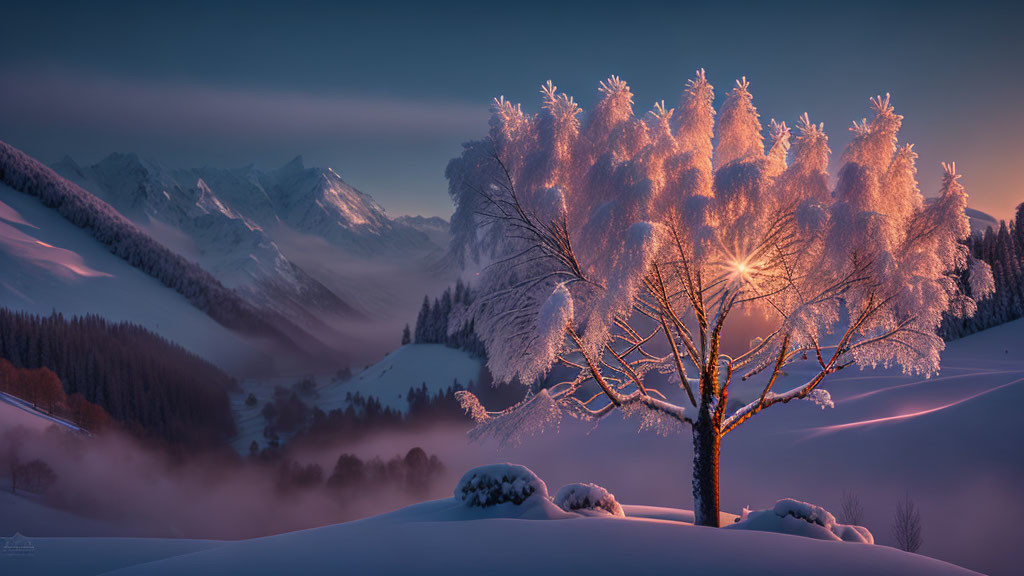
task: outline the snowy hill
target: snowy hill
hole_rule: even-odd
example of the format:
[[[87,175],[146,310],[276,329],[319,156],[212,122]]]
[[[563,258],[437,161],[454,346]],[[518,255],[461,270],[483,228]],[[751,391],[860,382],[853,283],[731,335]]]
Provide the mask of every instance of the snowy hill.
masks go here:
[[[394,573],[409,569],[408,560],[424,570],[424,559],[392,552],[427,545],[438,570],[453,573],[510,570],[642,572],[648,565],[664,573],[688,567],[726,574],[921,574],[968,573],[922,556],[908,556],[891,549],[889,529],[896,500],[910,493],[922,511],[925,554],[990,574],[1015,575],[1022,560],[1017,523],[1024,510],[1024,459],[1015,441],[1024,435],[1024,422],[1017,415],[1024,396],[1024,321],[1017,321],[951,342],[943,357],[943,373],[928,380],[887,371],[841,372],[828,383],[836,408],[826,411],[809,402],[794,403],[766,413],[744,430],[728,437],[722,452],[722,503],[725,511],[769,507],[780,498],[797,497],[837,510],[843,490],[856,490],[864,505],[863,521],[880,544],[872,547],[747,531],[715,531],[689,526],[690,440],[684,435],[660,436],[650,431],[637,433],[638,421],[612,418],[599,425],[563,419],[558,432],[550,431],[517,447],[499,448],[490,443],[467,444],[463,430],[419,432],[385,438],[358,453],[362,458],[414,445],[440,457],[448,469],[459,472],[480,464],[509,460],[526,463],[553,486],[585,479],[610,488],[621,502],[658,505],[663,508],[624,506],[626,519],[592,518],[558,520],[442,517],[444,504],[426,504],[374,519],[235,543],[153,540],[32,538],[39,550],[31,573],[56,573],[59,560],[90,550],[89,561],[102,557],[106,569],[127,566],[162,573],[247,570],[257,573],[338,573],[343,568],[354,573]],[[150,551],[176,545],[181,555],[209,547],[209,552],[141,566],[162,556]],[[590,553],[596,543],[615,542],[612,551],[631,550],[621,563],[609,563],[606,555]],[[440,499],[450,494],[454,480],[429,496]],[[337,458],[336,450],[324,458],[325,465]]]
[[[965,211],[970,221],[970,226],[972,235],[983,235],[988,228],[998,231],[999,225],[998,219],[984,212],[968,207]]]
[[[86,559],[103,558],[106,568],[124,566],[109,574],[134,575],[247,573],[252,574],[411,574],[415,573],[520,575],[527,574],[669,574],[681,571],[693,574],[807,576],[885,575],[922,576],[968,575],[976,573],[943,562],[881,546],[829,541],[765,532],[704,528],[678,521],[637,517],[585,516],[534,503],[495,506],[492,510],[470,509],[451,497],[414,506],[366,520],[257,539],[232,542],[107,539],[36,539],[38,555],[10,560],[12,567],[38,574],[94,574],[96,568],[87,561],[77,571],[61,560],[93,544]],[[173,544],[179,545],[175,552],[167,553]]]
[[[471,382],[479,382],[483,363],[462,350],[455,349],[439,344],[410,344],[399,348],[377,363],[354,375],[352,379],[327,386],[319,390],[320,399],[316,404],[325,411],[337,408],[345,408],[344,396],[349,393],[377,397],[381,402],[382,407],[388,407],[401,412],[407,411],[408,407],[406,396],[410,388],[418,388],[424,384],[431,395],[449,388],[456,382],[464,387]]]
[[[329,382],[316,389],[316,397],[308,402],[325,412],[347,408],[346,395],[359,393],[364,397],[377,397],[382,406],[403,413],[408,411],[408,390],[425,385],[432,395],[451,387],[456,382],[465,388],[471,382],[479,382],[484,363],[466,352],[439,344],[410,344],[398,348],[376,363],[358,372],[349,380],[331,381],[330,375],[317,378],[321,382]],[[252,441],[262,445],[265,441],[263,432],[266,422],[259,408],[272,397],[275,386],[291,386],[295,379],[262,379],[243,382],[240,391],[231,395],[232,410],[238,432],[230,444],[241,454],[246,454]],[[255,407],[246,405],[245,400],[251,392],[260,403]]]
[[[1017,520],[1024,512],[1024,456],[1017,439],[1024,438],[1024,422],[1017,413],[1024,400],[1024,320],[1018,320],[951,342],[942,356],[942,373],[929,379],[904,375],[895,370],[840,371],[825,382],[836,407],[824,410],[808,400],[767,411],[723,442],[720,479],[723,510],[737,511],[744,506],[765,507],[778,498],[797,497],[837,510],[843,490],[859,492],[864,506],[864,523],[884,545],[894,544],[889,530],[896,501],[910,493],[924,517],[924,545],[922,553],[990,574],[1016,575],[1024,559]],[[597,427],[565,418],[556,432],[525,439],[523,446],[500,448],[491,443],[467,454],[467,447],[444,448],[445,441],[425,441],[420,445],[450,465],[464,468],[500,459],[520,462],[537,471],[549,483],[565,483],[583,478],[611,488],[622,501],[689,507],[692,448],[687,434],[660,437],[652,431],[637,433],[640,421],[610,418]],[[761,392],[756,383],[748,382],[749,387],[738,386],[734,394],[742,399]],[[674,387],[658,386],[669,395],[681,393]]]

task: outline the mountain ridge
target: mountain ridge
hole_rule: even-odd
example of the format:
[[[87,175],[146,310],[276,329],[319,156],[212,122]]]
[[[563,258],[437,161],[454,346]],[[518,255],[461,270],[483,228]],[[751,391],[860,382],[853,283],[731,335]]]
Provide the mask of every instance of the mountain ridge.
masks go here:
[[[90,166],[82,166],[67,156],[52,166],[55,171],[108,202],[140,227],[169,245],[180,244],[180,232],[187,238],[186,246],[177,247],[229,287],[238,290],[249,301],[299,319],[301,323],[327,335],[332,331],[322,317],[357,318],[371,312],[352,304],[285,255],[279,243],[291,233],[319,237],[355,259],[440,259],[447,239],[434,228],[426,232],[400,219],[392,220],[372,197],[345,183],[332,168],[306,167],[301,155],[274,170],[261,170],[252,165],[227,169],[208,166],[175,170],[133,153],[113,153]]]
[[[7,143],[0,141],[0,181],[23,194],[35,197],[65,219],[86,231],[110,252],[184,296],[191,304],[225,327],[243,333],[272,340],[297,358],[313,359],[329,357],[338,353],[313,335],[276,312],[259,309],[228,288],[202,267],[166,247],[106,202],[56,173],[48,167]]]

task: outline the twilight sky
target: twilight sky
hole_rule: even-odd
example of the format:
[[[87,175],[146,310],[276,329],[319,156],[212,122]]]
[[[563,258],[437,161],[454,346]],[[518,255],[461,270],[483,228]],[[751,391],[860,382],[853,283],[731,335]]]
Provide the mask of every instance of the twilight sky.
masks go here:
[[[374,196],[393,215],[417,213],[447,217],[451,212],[443,171],[463,141],[485,135],[490,98],[502,94],[536,112],[539,85],[549,78],[587,108],[595,101],[598,81],[617,73],[632,85],[639,114],[661,99],[675,105],[686,79],[699,67],[705,68],[721,102],[736,77],[747,76],[763,121],[774,117],[792,125],[802,111],[825,124],[836,158],[847,141],[850,122],[869,114],[868,97],[888,91],[905,120],[902,140],[916,143],[923,193],[934,195],[941,175],[940,160],[957,160],[974,207],[1005,219],[1024,198],[1024,78],[1019,71],[1024,52],[1024,8],[970,3],[849,2],[841,8],[822,1],[798,4],[723,2],[702,4],[622,2],[605,8],[598,3],[477,2],[454,4],[374,2],[369,6],[337,2],[94,2],[62,3],[40,1],[4,6],[0,23],[0,138],[49,163],[68,153],[81,162],[93,162],[112,152],[137,152],[172,166],[277,166],[302,153],[308,165],[331,166],[352,184]]]

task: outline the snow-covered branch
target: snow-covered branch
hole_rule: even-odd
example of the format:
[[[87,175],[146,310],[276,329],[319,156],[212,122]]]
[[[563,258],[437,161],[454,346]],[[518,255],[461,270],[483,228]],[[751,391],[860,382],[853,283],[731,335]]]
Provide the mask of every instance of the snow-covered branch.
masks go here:
[[[748,81],[740,81],[729,93],[716,122],[713,89],[702,70],[687,86],[675,110],[660,102],[651,113],[637,115],[629,86],[617,76],[601,83],[596,105],[587,111],[549,81],[543,86],[541,107],[534,115],[501,98],[495,100],[488,138],[468,143],[446,171],[457,213],[452,218],[453,252],[458,262],[474,258],[484,264],[472,315],[497,381],[533,384],[556,364],[573,375],[509,412],[491,413],[467,400],[466,407],[484,424],[528,426],[537,418],[517,419],[517,410],[550,416],[564,410],[595,419],[617,410],[657,415],[682,424],[691,421],[651,386],[649,373],[671,374],[709,429],[724,434],[767,407],[802,397],[826,401],[818,387],[828,375],[848,365],[899,365],[907,372],[934,373],[943,344],[934,333],[947,309],[969,314],[989,291],[991,272],[971,261],[960,242],[969,232],[964,191],[953,164],[948,165],[938,200],[926,205],[916,180],[916,152],[897,141],[902,121],[888,97],[872,99],[874,117],[856,124],[831,188],[829,174],[830,151],[824,127],[801,115],[792,130],[783,122],[770,122],[767,143]],[[750,327],[729,319],[737,309],[763,317],[765,330],[736,356],[722,353],[723,334]],[[727,417],[725,413],[732,378],[766,377],[760,396]],[[790,364],[805,360],[815,366],[816,376],[785,392],[777,392]],[[969,266],[972,287],[968,295],[954,279]]]

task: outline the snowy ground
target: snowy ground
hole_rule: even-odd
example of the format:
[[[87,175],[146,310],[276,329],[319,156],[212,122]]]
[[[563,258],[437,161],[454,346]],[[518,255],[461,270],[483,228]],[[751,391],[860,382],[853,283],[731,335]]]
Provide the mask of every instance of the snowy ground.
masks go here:
[[[857,491],[864,506],[864,522],[881,545],[893,544],[890,528],[897,500],[909,493],[920,509],[925,529],[922,553],[989,574],[1016,575],[1024,561],[1019,520],[1024,514],[1024,453],[1019,446],[1024,430],[1019,408],[1024,402],[1024,319],[950,343],[943,357],[943,371],[932,379],[905,376],[893,371],[847,371],[836,374],[823,386],[831,392],[836,408],[823,410],[806,400],[768,409],[724,439],[721,464],[722,510],[738,513],[743,507],[767,508],[780,498],[793,497],[838,510],[843,490]],[[512,461],[527,465],[553,486],[582,481],[608,487],[621,502],[690,509],[691,446],[688,435],[661,437],[651,432],[636,433],[636,422],[612,416],[596,427],[564,418],[558,431],[529,439],[521,447],[500,449],[491,443],[466,445],[459,432],[394,436],[371,441],[359,449],[360,456],[392,452],[395,445],[419,445],[457,472],[489,462]]]
[[[975,573],[946,563],[880,546],[834,542],[763,532],[701,528],[679,521],[633,517],[619,518],[556,513],[537,507],[504,505],[496,512],[468,508],[451,498],[428,502],[370,519],[265,538],[233,542],[150,539],[34,539],[35,555],[24,557],[0,557],[0,566],[18,574],[88,574],[107,573],[120,575],[205,574],[402,574],[425,573],[450,574],[662,574],[679,572],[727,575],[753,574],[798,576],[889,575],[923,576],[966,575]]]
[[[859,492],[864,509],[864,522],[880,545],[859,560],[839,557],[837,573],[877,573],[859,562],[894,552],[883,547],[894,542],[889,532],[896,501],[908,493],[920,507],[924,528],[923,554],[989,574],[1017,575],[1024,556],[1020,546],[1019,520],[1024,514],[1024,455],[1018,447],[1024,431],[1018,408],[1024,403],[1024,321],[1013,322],[952,343],[943,356],[943,373],[929,380],[884,371],[840,372],[826,384],[837,406],[826,411],[809,402],[797,402],[766,411],[724,439],[721,472],[723,510],[738,513],[743,507],[770,508],[777,499],[793,497],[837,510],[843,489]],[[499,449],[491,444],[467,444],[462,429],[371,438],[354,452],[367,456],[388,454],[417,445],[439,456],[453,474],[489,462],[514,461],[531,467],[554,488],[572,482],[594,482],[611,490],[620,502],[664,507],[649,523],[629,520],[635,528],[614,549],[617,557],[631,566],[658,542],[672,541],[656,560],[685,566],[712,546],[705,530],[675,523],[659,532],[664,519],[688,520],[691,457],[689,437],[635,433],[637,423],[611,418],[596,427],[564,419],[558,433],[550,432],[516,448]],[[271,567],[294,561],[300,572],[323,553],[340,562],[350,546],[361,554],[347,554],[353,573],[369,565],[360,562],[383,562],[382,569],[401,570],[407,555],[383,553],[385,544],[401,550],[422,541],[438,548],[430,557],[457,572],[476,562],[484,568],[487,554],[520,569],[534,556],[520,553],[528,545],[552,553],[543,566],[561,569],[570,561],[596,564],[599,553],[571,554],[610,542],[606,520],[573,520],[553,522],[494,520],[495,532],[480,523],[399,522],[390,517],[226,545],[200,555],[215,567],[248,555]],[[724,559],[742,572],[746,555],[732,552],[783,537],[774,534],[720,535]],[[791,551],[780,544],[776,551],[752,550],[763,561],[755,572],[791,569]],[[810,540],[805,566],[829,567],[813,573],[834,573],[824,551],[852,549]],[[430,495],[436,499],[450,493],[454,479]],[[62,546],[80,546],[82,541],[52,541],[56,555]],[[186,561],[185,556],[151,566],[167,568]],[[110,541],[95,540],[90,548],[109,551]],[[297,553],[286,548],[309,534]],[[449,539],[466,538],[467,545],[456,547]],[[509,548],[505,537],[523,541]]]

